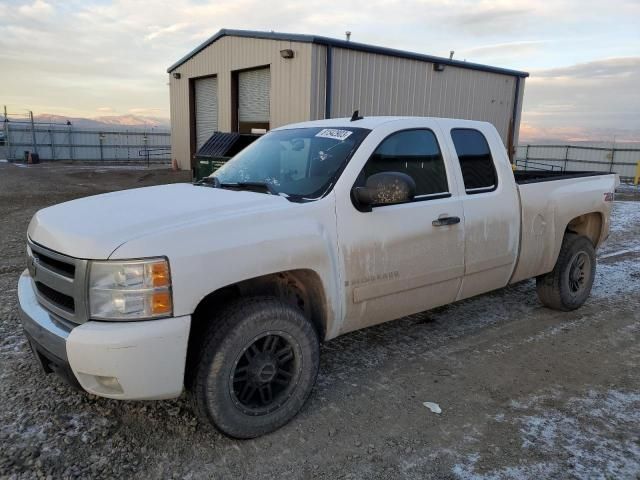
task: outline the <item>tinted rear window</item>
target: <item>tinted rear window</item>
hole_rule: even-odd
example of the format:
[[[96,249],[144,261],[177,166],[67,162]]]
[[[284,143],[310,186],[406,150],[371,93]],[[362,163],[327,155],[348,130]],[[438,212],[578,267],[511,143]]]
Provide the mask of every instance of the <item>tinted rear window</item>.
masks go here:
[[[494,190],[497,186],[497,178],[492,157],[489,146],[483,134],[477,130],[469,129],[452,129],[451,134],[462,171],[466,192],[469,194],[481,193]]]

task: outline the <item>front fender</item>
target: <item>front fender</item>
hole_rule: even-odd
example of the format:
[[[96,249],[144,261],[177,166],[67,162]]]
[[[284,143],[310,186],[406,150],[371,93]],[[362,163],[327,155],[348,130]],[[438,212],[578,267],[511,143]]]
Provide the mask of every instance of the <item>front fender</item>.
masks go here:
[[[245,280],[283,271],[304,269],[314,271],[321,280],[326,298],[327,323],[326,328],[327,339],[333,336],[339,329],[338,320],[342,315],[339,291],[339,277],[334,195],[330,195],[319,201],[301,204],[292,203],[289,208],[225,218],[210,222],[200,222],[181,226],[174,230],[169,228],[146,237],[134,239],[120,246],[110,258],[121,259],[155,256],[165,256],[169,258],[172,278],[174,309],[175,316],[192,314],[202,299],[214,291]]]

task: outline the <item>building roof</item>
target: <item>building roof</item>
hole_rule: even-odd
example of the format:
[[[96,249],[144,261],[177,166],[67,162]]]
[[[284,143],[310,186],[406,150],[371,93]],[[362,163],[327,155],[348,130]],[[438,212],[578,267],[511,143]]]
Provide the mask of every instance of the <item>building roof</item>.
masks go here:
[[[226,36],[296,42],[305,43],[311,43],[371,53],[446,65],[525,78],[530,75],[526,72],[501,68],[469,62],[439,57],[401,50],[360,43],[327,37],[303,34],[226,29],[222,29],[168,68],[166,72],[170,73],[219,39]]]

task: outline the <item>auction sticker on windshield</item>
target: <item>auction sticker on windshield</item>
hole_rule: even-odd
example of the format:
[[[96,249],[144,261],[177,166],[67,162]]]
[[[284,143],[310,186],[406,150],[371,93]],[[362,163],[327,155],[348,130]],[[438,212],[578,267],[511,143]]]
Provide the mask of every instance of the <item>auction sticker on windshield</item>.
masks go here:
[[[315,137],[335,139],[336,140],[343,141],[349,137],[353,132],[348,130],[335,129],[327,128],[328,129],[323,129],[315,135]]]

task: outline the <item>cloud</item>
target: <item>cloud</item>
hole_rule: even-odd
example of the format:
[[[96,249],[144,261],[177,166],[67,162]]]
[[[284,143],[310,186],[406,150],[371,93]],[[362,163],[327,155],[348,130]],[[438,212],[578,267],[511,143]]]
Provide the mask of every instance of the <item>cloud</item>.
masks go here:
[[[628,57],[626,58],[615,58],[605,59],[563,67],[544,70],[535,72],[535,77],[543,79],[596,80],[594,81],[609,80],[619,78],[628,78],[632,76],[636,76],[640,70],[640,57]]]
[[[523,122],[539,128],[616,129],[622,129],[640,133],[640,90],[637,86],[637,80],[640,76],[640,57],[626,57],[622,58],[611,58],[577,64],[559,68],[532,71],[530,79],[526,81],[523,115]]]
[[[33,2],[34,3],[21,5],[18,9],[18,12],[22,15],[28,17],[34,17],[38,18],[42,16],[51,14],[54,10],[52,6],[46,2],[42,0],[37,0]]]
[[[153,31],[145,36],[145,40],[150,41],[162,36],[175,33],[180,32],[188,28],[190,24],[186,22],[182,22],[167,26],[162,28],[156,27],[151,27],[152,30]]]
[[[501,64],[512,61],[523,56],[531,54],[538,51],[550,41],[546,40],[522,40],[520,41],[513,41],[479,46],[468,48],[463,48],[456,52],[456,58],[463,58],[470,61],[480,61],[495,64]]]
[[[499,6],[486,6],[481,3],[478,6],[467,9],[462,12],[457,12],[451,16],[452,23],[457,24],[460,28],[478,35],[494,35],[497,31],[504,32],[509,32],[517,30],[521,25],[525,18],[535,12],[532,5],[527,8],[519,8]]]
[[[456,50],[456,58],[533,72],[525,87],[525,113],[527,121],[545,127],[573,122],[612,124],[634,123],[629,113],[639,90],[625,75],[637,75],[637,71],[621,63],[621,58],[634,58],[640,50],[640,37],[637,25],[640,3],[635,0],[538,2],[531,0],[321,0],[294,1],[252,0],[144,0],[0,0],[0,89],[3,101],[19,108],[89,116],[108,105],[116,112],[150,111],[153,115],[168,116],[169,108],[166,68],[221,28],[231,28],[304,33],[343,38],[346,30],[353,31],[352,40],[447,57],[450,50]],[[597,65],[588,65],[593,60],[614,55],[619,57],[614,63],[597,60]]]

